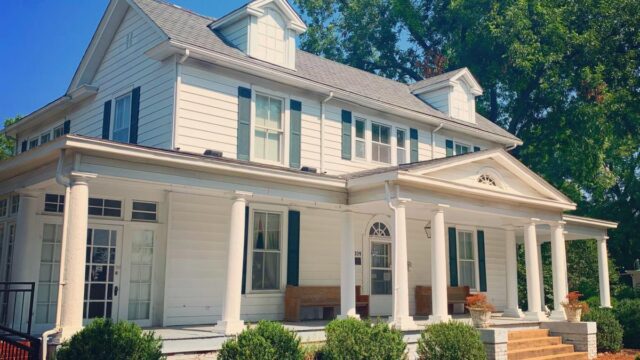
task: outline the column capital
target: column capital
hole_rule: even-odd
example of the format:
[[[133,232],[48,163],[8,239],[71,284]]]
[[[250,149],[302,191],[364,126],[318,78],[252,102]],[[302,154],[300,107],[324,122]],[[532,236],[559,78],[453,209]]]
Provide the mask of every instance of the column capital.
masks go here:
[[[450,208],[450,205],[446,204],[434,204],[433,212],[444,212],[445,209]]]
[[[241,201],[246,202],[248,198],[252,197],[253,195],[253,193],[252,192],[240,191],[234,191],[232,197],[233,200],[236,201]]]
[[[403,207],[405,206],[412,201],[410,198],[397,197],[391,200],[394,206],[399,207]]]
[[[78,172],[74,171],[70,173],[69,177],[74,184],[82,184],[82,183],[86,184],[91,180],[97,177],[97,174],[92,173]]]
[[[517,227],[516,225],[510,224],[506,224],[508,225],[503,225],[503,229],[506,231],[515,231]]]
[[[605,235],[601,237],[597,240],[604,242],[608,242],[607,241],[609,238],[609,236]]]
[[[566,224],[566,221],[562,221],[562,220],[560,221],[554,221],[548,222],[549,225],[551,229],[553,229],[558,228],[563,229]]]

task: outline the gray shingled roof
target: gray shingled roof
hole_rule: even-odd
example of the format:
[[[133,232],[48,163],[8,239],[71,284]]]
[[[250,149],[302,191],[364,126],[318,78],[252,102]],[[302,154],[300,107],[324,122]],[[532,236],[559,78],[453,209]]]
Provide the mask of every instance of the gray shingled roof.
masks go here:
[[[211,17],[203,16],[174,5],[156,0],[133,0],[166,35],[170,39],[193,46],[216,52],[239,59],[341,90],[420,113],[442,119],[449,122],[504,137],[519,142],[519,139],[489,120],[481,116],[476,116],[476,124],[460,121],[452,118],[428,105],[411,93],[411,89],[409,85],[392,80],[342,64],[317,56],[301,50],[297,50],[296,57],[296,70],[285,68],[250,57],[241,51],[225,43],[220,36],[208,27],[215,20]]]
[[[429,85],[438,83],[442,81],[450,79],[454,77],[461,72],[467,68],[461,68],[457,69],[425,79],[409,85],[409,86],[412,91]]]

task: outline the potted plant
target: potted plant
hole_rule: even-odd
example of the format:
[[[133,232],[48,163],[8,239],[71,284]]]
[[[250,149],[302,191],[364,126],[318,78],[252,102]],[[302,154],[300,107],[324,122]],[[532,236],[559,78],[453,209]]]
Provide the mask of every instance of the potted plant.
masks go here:
[[[466,298],[466,307],[469,311],[471,315],[472,321],[474,326],[478,328],[488,328],[492,312],[495,311],[494,306],[489,302],[484,294],[479,293],[470,296]]]
[[[565,310],[565,313],[568,321],[573,323],[580,322],[582,314],[586,314],[589,310],[588,304],[583,301],[578,300],[583,295],[576,291],[572,291],[567,294],[565,300],[561,303]]]

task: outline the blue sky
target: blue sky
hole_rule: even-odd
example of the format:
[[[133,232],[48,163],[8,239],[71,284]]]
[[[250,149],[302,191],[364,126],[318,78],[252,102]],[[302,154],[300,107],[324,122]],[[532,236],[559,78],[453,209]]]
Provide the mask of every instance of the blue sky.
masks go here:
[[[64,94],[107,5],[109,0],[8,0],[3,3],[3,10],[0,15],[0,129],[6,118],[19,114],[26,115]],[[208,16],[219,17],[244,4],[247,0],[170,0],[180,6]]]

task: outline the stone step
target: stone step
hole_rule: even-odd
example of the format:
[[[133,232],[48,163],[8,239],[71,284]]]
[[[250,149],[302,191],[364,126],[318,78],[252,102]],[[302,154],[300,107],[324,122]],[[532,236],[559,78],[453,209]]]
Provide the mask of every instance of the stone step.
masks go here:
[[[574,352],[573,353],[559,354],[532,358],[529,360],[588,360],[588,354],[585,352]]]
[[[543,346],[557,345],[562,344],[562,337],[550,337],[548,336],[546,337],[530,338],[514,340],[508,340],[508,350],[519,350],[524,349],[535,348]]]
[[[513,330],[509,331],[508,339],[509,341],[514,340],[547,337],[549,333],[549,329],[526,329],[524,330]]]
[[[561,345],[555,345],[543,346],[535,348],[531,348],[516,350],[508,350],[508,359],[511,360],[534,359],[545,356],[555,355],[562,354],[571,354],[574,350],[573,345],[559,344]]]

